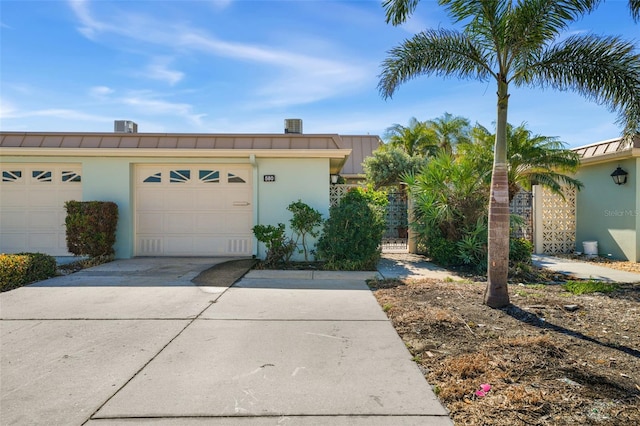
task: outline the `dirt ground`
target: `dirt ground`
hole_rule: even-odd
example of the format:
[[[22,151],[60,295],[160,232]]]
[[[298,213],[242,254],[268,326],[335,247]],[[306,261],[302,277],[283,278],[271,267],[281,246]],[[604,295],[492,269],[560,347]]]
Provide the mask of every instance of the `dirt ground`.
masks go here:
[[[468,281],[450,282],[423,280],[419,281],[374,281],[370,283],[377,298],[437,394],[449,410],[456,425],[640,425],[640,284],[626,285],[613,293],[575,296],[558,284],[510,285],[511,307],[499,310],[489,308],[482,304],[485,283]],[[490,385],[490,390],[484,394],[475,392],[482,390],[482,385]]]

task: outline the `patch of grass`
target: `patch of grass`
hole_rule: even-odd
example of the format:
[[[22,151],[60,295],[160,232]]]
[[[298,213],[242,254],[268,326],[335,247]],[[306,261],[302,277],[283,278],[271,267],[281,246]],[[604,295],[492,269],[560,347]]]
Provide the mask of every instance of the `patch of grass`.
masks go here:
[[[567,281],[563,286],[566,290],[576,295],[588,294],[597,292],[602,293],[609,293],[614,291],[618,289],[618,285],[599,281],[591,280],[586,281]]]
[[[526,288],[534,289],[538,289],[539,290],[547,288],[547,286],[546,284],[538,283],[536,284],[525,284]]]

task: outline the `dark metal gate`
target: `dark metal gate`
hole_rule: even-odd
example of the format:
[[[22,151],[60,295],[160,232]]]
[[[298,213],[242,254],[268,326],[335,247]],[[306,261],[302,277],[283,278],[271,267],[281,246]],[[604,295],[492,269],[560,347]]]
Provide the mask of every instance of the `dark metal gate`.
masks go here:
[[[386,221],[387,227],[383,236],[382,243],[382,251],[408,250],[408,209],[407,192],[399,188],[395,188],[388,191],[388,204],[386,214]]]

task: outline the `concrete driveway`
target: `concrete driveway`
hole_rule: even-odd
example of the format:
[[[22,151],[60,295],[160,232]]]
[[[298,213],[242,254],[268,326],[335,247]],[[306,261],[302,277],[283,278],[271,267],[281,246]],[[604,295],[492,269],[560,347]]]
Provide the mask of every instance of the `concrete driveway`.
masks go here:
[[[364,282],[371,273],[349,273],[252,271],[232,287],[198,287],[190,281],[202,271],[228,259],[194,258],[143,258],[118,261],[0,294],[0,423],[4,425],[129,425],[133,423],[161,425],[191,424],[243,425],[452,425],[450,420]]]

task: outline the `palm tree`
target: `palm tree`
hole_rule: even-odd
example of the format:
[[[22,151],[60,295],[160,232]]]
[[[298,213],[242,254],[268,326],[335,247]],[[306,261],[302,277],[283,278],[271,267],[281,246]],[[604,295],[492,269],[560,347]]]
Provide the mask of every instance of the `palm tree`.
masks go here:
[[[469,141],[470,123],[468,119],[460,116],[453,116],[452,114],[445,112],[442,117],[430,120],[425,123],[428,129],[430,129],[435,139],[435,144],[441,149],[448,153],[452,153],[456,145]]]
[[[439,0],[454,21],[462,25],[463,30],[428,29],[412,37],[390,51],[383,63],[378,87],[383,98],[390,98],[401,84],[421,75],[454,76],[484,81],[495,80],[497,87],[497,120],[489,208],[488,265],[488,282],[483,303],[495,308],[509,305],[507,283],[509,242],[509,212],[507,147],[506,134],[510,83],[518,87],[528,85],[575,91],[618,112],[626,136],[630,136],[640,131],[640,55],[634,52],[634,44],[615,37],[598,36],[591,34],[573,35],[559,41],[560,34],[567,29],[569,24],[595,9],[602,0]],[[420,0],[385,0],[386,20],[394,25],[402,24],[414,11]],[[632,0],[632,8],[637,11],[638,0]]]
[[[509,202],[521,189],[530,190],[533,184],[539,184],[562,196],[564,188],[582,189],[583,184],[570,175],[576,172],[580,164],[578,153],[564,148],[565,144],[554,137],[535,135],[523,124],[517,127],[507,124],[506,132],[508,159],[508,176]],[[496,136],[483,126],[476,124],[472,131],[474,142],[459,144],[459,154],[472,159],[479,171],[491,170],[493,159],[493,149]]]
[[[403,126],[399,124],[394,124],[385,131],[384,137],[392,147],[396,147],[400,148],[410,156],[421,155],[421,156],[433,154],[438,147],[432,143],[434,136],[432,131],[427,127],[426,123],[418,120],[413,116],[409,121],[408,126]]]

